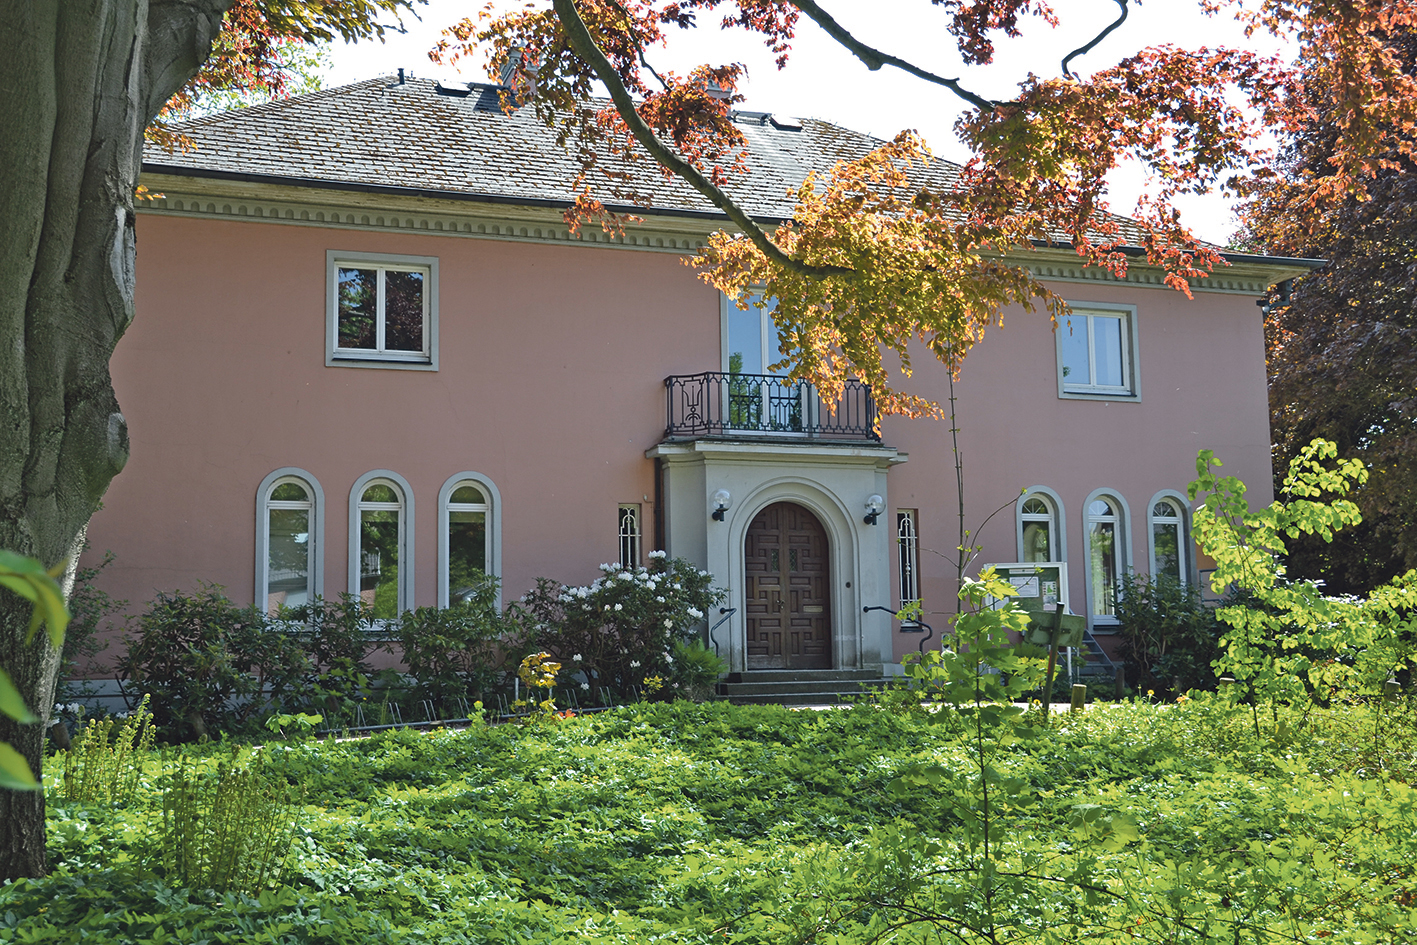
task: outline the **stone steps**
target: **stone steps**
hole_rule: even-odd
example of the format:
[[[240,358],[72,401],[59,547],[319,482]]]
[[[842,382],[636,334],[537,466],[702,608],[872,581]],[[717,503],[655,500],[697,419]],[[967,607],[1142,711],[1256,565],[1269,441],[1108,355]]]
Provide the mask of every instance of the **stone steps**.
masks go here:
[[[876,672],[860,670],[771,670],[729,674],[718,686],[720,698],[733,704],[829,705],[842,703],[845,698],[883,687],[890,681]]]

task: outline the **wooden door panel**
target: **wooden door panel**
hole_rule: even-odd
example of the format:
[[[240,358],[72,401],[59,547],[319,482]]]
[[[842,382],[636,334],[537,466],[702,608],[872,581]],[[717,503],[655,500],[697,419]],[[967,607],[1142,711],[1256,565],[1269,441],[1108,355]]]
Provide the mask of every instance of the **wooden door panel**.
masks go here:
[[[747,660],[748,669],[831,668],[832,662],[830,635],[829,566],[826,530],[809,510],[791,503],[777,503],[762,510],[751,523],[745,541]]]

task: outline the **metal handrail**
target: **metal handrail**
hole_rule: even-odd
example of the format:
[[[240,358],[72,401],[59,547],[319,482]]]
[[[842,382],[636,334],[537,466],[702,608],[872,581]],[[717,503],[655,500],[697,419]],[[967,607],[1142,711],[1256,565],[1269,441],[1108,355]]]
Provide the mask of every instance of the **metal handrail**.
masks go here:
[[[878,415],[869,387],[858,380],[846,380],[841,398],[834,404],[826,403],[812,385],[778,376],[724,372],[706,372],[698,374],[666,377],[668,437],[738,435],[879,442]]]

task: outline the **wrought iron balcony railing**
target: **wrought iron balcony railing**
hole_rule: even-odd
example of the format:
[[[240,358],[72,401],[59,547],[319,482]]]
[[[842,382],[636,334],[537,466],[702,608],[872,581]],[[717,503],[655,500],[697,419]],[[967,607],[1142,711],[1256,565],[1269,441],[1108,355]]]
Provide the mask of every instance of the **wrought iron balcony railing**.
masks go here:
[[[738,436],[879,442],[876,408],[867,385],[855,380],[847,381],[841,399],[832,410],[811,385],[771,375],[707,372],[700,374],[668,377],[665,381],[668,401],[667,437]]]

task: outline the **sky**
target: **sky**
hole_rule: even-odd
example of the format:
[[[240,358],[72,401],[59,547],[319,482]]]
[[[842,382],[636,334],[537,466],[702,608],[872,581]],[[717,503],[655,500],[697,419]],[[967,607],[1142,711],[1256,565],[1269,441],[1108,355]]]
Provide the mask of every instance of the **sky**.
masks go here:
[[[936,155],[961,162],[969,156],[952,131],[964,104],[947,91],[888,68],[873,73],[803,17],[788,68],[780,72],[761,42],[716,28],[717,17],[703,17],[703,27],[674,36],[674,47],[655,52],[650,59],[657,69],[684,73],[700,63],[740,62],[748,66],[742,109],[822,119],[886,139],[907,128],[920,132]],[[996,61],[988,67],[963,68],[943,24],[943,12],[922,0],[835,0],[822,5],[862,41],[944,75],[960,77],[969,88],[989,97],[1009,97],[1029,71],[1049,77],[1059,74],[1062,56],[1090,40],[1118,12],[1114,0],[1052,0],[1061,23],[1056,30],[1039,20],[1026,23],[1021,40],[998,39]],[[421,20],[407,19],[405,35],[390,34],[384,43],[335,44],[326,84],[337,85],[407,69],[414,75],[448,81],[487,81],[482,59],[464,60],[454,69],[433,64],[427,55],[446,27],[466,16],[476,16],[483,3],[433,0],[418,9]],[[1205,17],[1190,0],[1134,0],[1127,21],[1086,56],[1073,61],[1073,70],[1085,72],[1110,66],[1144,47],[1168,43],[1188,48],[1223,45],[1267,52],[1292,52],[1270,36],[1247,39],[1234,19]],[[1224,244],[1237,226],[1230,203],[1219,195],[1179,200],[1184,221],[1202,238]],[[1127,214],[1144,188],[1144,178],[1137,169],[1121,168],[1109,178],[1112,210]]]

